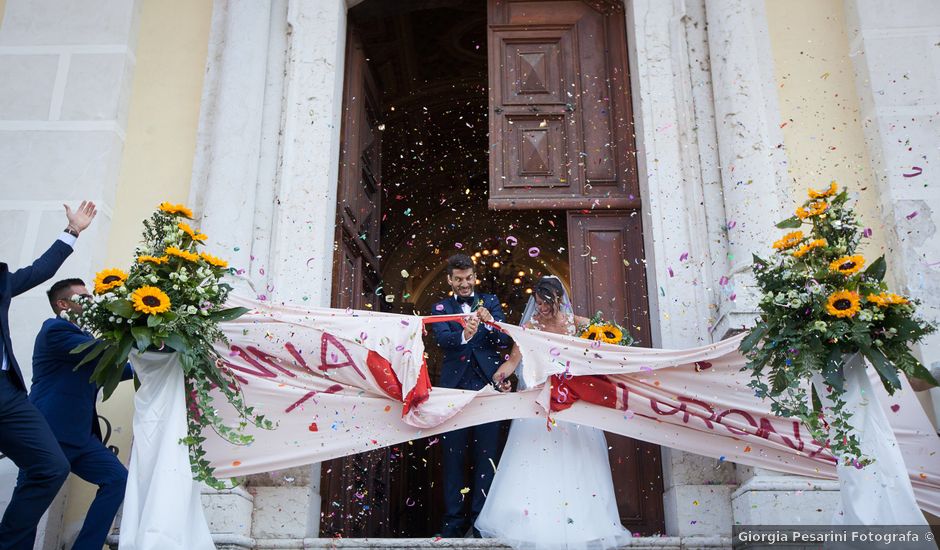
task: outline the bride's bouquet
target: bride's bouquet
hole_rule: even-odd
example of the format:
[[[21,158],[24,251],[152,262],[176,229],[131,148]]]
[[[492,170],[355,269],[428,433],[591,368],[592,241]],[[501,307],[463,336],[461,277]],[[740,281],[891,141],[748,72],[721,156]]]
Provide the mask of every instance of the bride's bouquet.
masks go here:
[[[603,321],[602,314],[599,310],[589,321],[587,325],[578,328],[581,338],[592,340],[605,343],[617,344],[623,346],[629,346],[633,345],[634,341],[628,330],[614,322],[607,321]]]
[[[910,352],[908,347],[936,329],[915,315],[917,302],[890,292],[883,280],[886,270],[884,256],[870,263],[856,251],[858,244],[869,233],[859,231],[856,215],[846,204],[849,196],[833,182],[826,191],[809,190],[809,199],[797,209],[794,216],[776,224],[780,228],[794,229],[773,244],[774,256],[767,260],[753,256],[753,270],[762,295],[759,305],[761,317],[749,335],[742,340],[740,350],[750,359],[745,368],[751,371],[750,385],[759,397],[772,399],[772,411],[779,416],[797,417],[808,427],[816,441],[828,441],[834,454],[847,462],[862,465],[871,460],[860,456],[859,441],[850,422],[851,413],[845,409],[843,368],[845,356],[859,352],[872,364],[889,394],[900,388],[899,372],[937,384],[926,369]],[[832,406],[824,409],[811,381],[818,375],[823,379]],[[807,387],[813,388],[811,396],[807,395]]]
[[[237,444],[249,444],[253,438],[242,431],[250,424],[270,429],[272,423],[245,404],[237,380],[224,368],[213,344],[228,341],[217,324],[235,319],[247,312],[246,308],[225,308],[231,287],[222,280],[231,270],[225,261],[200,249],[207,237],[187,224],[193,215],[186,206],[162,203],[149,219],[144,221],[144,239],[129,270],[105,269],[96,275],[92,298],[77,298],[84,306],[75,322],[99,338],[72,351],[76,353],[90,349],[80,364],[98,360],[92,377],[103,389],[106,400],[117,386],[132,349],[147,351],[178,352],[184,372],[187,400],[188,435],[182,442],[188,445],[194,478],[216,488],[224,488],[224,484],[215,478],[201,446],[205,439],[202,434],[204,428],[210,427],[228,441]],[[217,389],[242,417],[236,427],[225,425],[213,406],[212,389]]]

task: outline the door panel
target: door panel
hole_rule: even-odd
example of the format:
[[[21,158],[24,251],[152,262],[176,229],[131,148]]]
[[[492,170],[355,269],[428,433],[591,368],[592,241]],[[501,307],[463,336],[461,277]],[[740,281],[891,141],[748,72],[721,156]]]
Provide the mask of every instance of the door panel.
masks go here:
[[[578,314],[589,317],[601,310],[606,318],[627,327],[640,346],[650,346],[648,306],[641,221],[638,211],[608,211],[604,212],[568,212],[569,256],[573,307]],[[663,496],[661,453],[659,446],[618,435],[607,433],[611,469],[621,521],[632,532],[647,535],[664,532]]]
[[[602,200],[605,208],[639,208],[626,47],[624,14],[611,2],[494,0],[490,0],[488,16],[490,99],[490,209],[554,208],[558,209],[595,208]]]
[[[333,281],[333,307],[379,310],[378,298],[373,290],[378,286],[380,277],[378,257],[379,251],[381,200],[381,142],[377,119],[380,110],[375,89],[363,51],[355,32],[351,30],[347,44],[347,61],[344,85],[344,114],[341,133],[341,150],[337,202],[336,252]],[[326,537],[343,537],[390,536],[391,505],[397,500],[389,496],[391,469],[390,449],[382,449],[323,462],[321,477],[321,512],[320,535]]]

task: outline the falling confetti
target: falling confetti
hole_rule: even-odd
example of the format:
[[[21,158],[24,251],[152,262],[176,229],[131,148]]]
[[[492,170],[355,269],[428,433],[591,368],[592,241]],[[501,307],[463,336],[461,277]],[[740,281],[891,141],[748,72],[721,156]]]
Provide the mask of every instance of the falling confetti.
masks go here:
[[[906,178],[910,178],[918,176],[922,174],[923,173],[923,169],[921,167],[917,166],[912,166],[911,171],[912,172],[901,174]]]
[[[538,257],[540,253],[540,249],[537,247],[530,247],[528,251],[528,255],[531,257]]]

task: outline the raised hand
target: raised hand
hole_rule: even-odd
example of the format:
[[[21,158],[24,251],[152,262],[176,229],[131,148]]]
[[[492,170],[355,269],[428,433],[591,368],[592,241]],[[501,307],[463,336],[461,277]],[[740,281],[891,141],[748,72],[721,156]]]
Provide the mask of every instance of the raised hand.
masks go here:
[[[68,220],[68,228],[73,230],[78,234],[89,226],[97,213],[95,205],[92,201],[82,201],[79,207],[74,211],[66,204],[63,205],[66,211],[66,215]]]
[[[466,318],[464,329],[464,335],[465,339],[469,341],[476,333],[478,329],[480,324],[480,318],[476,315],[471,315]]]

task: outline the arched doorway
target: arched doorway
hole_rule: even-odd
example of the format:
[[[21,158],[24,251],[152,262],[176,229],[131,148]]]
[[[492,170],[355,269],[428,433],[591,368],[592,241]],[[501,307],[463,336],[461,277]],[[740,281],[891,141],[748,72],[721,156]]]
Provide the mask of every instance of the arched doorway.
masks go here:
[[[483,291],[499,295],[510,322],[518,322],[532,282],[543,274],[555,274],[570,284],[578,313],[589,314],[598,309],[628,325],[641,342],[649,344],[645,277],[634,154],[626,73],[623,16],[610,3],[573,0],[538,2],[435,0],[388,2],[366,0],[350,10],[338,204],[337,254],[334,275],[334,306],[428,315],[431,304],[448,294],[442,271],[445,258],[459,250],[475,257]],[[436,437],[332,461],[323,465],[321,536],[427,536],[439,531],[441,506],[439,452]],[[622,520],[635,533],[650,534],[663,532],[661,465],[659,447],[609,435],[612,468]],[[439,353],[432,339],[426,339],[431,380],[436,380]],[[610,54],[611,43],[622,56]]]

